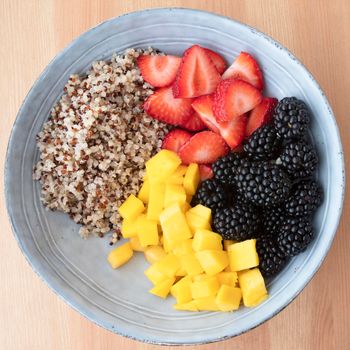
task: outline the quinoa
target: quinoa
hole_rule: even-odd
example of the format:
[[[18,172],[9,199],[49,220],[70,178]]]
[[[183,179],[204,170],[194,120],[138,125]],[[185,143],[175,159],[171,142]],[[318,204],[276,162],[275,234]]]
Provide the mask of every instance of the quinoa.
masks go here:
[[[93,63],[91,69],[84,76],[72,75],[64,89],[64,94],[52,109],[50,117],[37,136],[37,143],[40,153],[40,159],[34,168],[34,179],[39,180],[42,186],[41,199],[46,208],[65,212],[77,223],[82,225],[79,232],[84,239],[92,233],[101,237],[113,229],[115,239],[120,231],[120,218],[117,209],[131,193],[137,193],[144,174],[145,162],[160,149],[162,140],[167,131],[166,125],[146,115],[142,108],[142,104],[147,97],[153,93],[152,86],[144,82],[136,64],[136,58],[141,54],[154,54],[154,50],[150,48],[146,50],[129,49],[122,55],[114,55],[110,61],[98,61]]]

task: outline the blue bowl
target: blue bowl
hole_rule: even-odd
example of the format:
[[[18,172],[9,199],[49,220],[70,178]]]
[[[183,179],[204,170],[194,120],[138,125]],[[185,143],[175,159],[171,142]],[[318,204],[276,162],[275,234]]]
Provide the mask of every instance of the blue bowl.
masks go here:
[[[303,65],[287,50],[271,38],[252,28],[227,18],[201,11],[185,9],[155,9],[133,13],[109,20],[83,34],[62,51],[48,66],[31,89],[18,114],[9,143],[6,162],[5,177],[6,202],[14,233],[19,245],[32,267],[47,284],[70,305],[93,322],[111,331],[135,339],[156,344],[192,344],[213,342],[235,336],[255,327],[275,315],[293,300],[303,289],[317,271],[331,246],[342,210],[345,183],[343,152],[336,122],[326,97],[315,80]],[[248,51],[257,58],[263,70],[266,83],[266,94],[280,98],[287,96],[295,96],[305,101],[313,114],[311,133],[320,157],[319,179],[325,191],[325,200],[317,212],[314,223],[317,235],[307,251],[291,260],[282,273],[268,283],[270,297],[257,307],[249,309],[243,307],[235,313],[221,313],[213,312],[191,313],[175,311],[172,307],[173,300],[162,301],[146,292],[151,287],[143,274],[146,264],[142,256],[138,256],[125,266],[114,271],[107,265],[106,256],[110,248],[105,240],[93,237],[84,242],[78,235],[78,227],[64,214],[45,210],[40,201],[40,186],[32,180],[32,169],[38,158],[35,137],[48,117],[51,108],[62,94],[64,86],[70,74],[85,72],[94,60],[110,58],[113,52],[121,52],[127,48],[153,46],[167,53],[180,55],[187,48],[195,43],[208,47],[220,53],[230,62],[241,51]]]

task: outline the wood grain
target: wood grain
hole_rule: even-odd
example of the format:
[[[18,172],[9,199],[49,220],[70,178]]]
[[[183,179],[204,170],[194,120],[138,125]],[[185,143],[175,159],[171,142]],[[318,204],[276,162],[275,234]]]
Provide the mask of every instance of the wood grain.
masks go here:
[[[3,166],[7,142],[13,122],[21,102],[36,78],[56,53],[82,32],[108,18],[143,8],[173,6],[198,8],[226,15],[260,29],[286,46],[302,60],[323,87],[333,107],[341,131],[346,159],[350,148],[350,105],[349,101],[350,79],[350,1],[346,0],[274,0],[236,1],[226,0],[164,0],[111,1],[107,0],[1,0],[0,5],[0,111],[2,122],[0,133],[1,186],[0,219],[2,230],[0,236],[0,273],[2,277],[0,291],[0,349],[26,349],[30,350],[53,349],[77,350],[102,349],[152,349],[157,347],[129,340],[108,332],[91,323],[70,308],[47,287],[31,269],[21,253],[11,232],[4,205],[3,192]],[[350,276],[348,266],[350,262],[350,236],[346,233],[349,225],[349,196],[347,196],[342,220],[333,246],[326,260],[313,280],[295,301],[276,317],[254,330],[228,341],[200,347],[197,349],[270,349],[274,350],[313,349],[321,350],[350,349]]]

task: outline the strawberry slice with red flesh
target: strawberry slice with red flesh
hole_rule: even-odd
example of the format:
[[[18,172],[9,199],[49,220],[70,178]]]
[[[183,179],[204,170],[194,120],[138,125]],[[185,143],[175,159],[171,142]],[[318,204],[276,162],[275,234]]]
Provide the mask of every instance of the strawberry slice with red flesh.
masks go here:
[[[201,164],[199,165],[199,169],[200,177],[201,181],[204,181],[213,178],[214,174],[211,166],[209,165]]]
[[[248,120],[246,131],[246,136],[248,137],[253,134],[253,132],[265,124],[271,122],[273,112],[278,102],[279,101],[275,98],[264,97],[261,103],[254,108],[250,113]]]
[[[260,91],[250,84],[241,80],[232,78],[221,81],[214,94],[213,105],[213,112],[218,122],[229,121],[251,110],[260,103],[262,99],[262,95]]]
[[[219,74],[221,74],[226,70],[227,66],[226,62],[223,57],[214,51],[207,48],[203,48],[210,58],[215,66]]]
[[[192,134],[184,130],[178,129],[173,129],[166,135],[163,141],[161,149],[166,149],[174,152],[177,153],[179,152],[180,148],[190,140],[192,136]]]
[[[181,58],[179,57],[169,55],[165,56],[155,55],[143,55],[137,58],[137,64],[140,70],[142,76],[145,81],[155,87],[164,87],[172,84],[175,79],[178,70],[181,63]]]
[[[234,78],[239,79],[245,81],[249,83],[261,91],[263,88],[263,76],[260,68],[258,64],[254,58],[249,54],[245,52],[241,52],[240,54],[233,63],[224,73],[222,76],[223,79]]]
[[[212,93],[220,81],[221,77],[209,56],[204,49],[197,45],[194,45],[185,51],[182,61],[173,86],[173,93],[175,98],[191,98]]]
[[[195,111],[190,118],[182,125],[181,126],[187,130],[194,132],[201,131],[208,128],[207,127],[206,124],[204,124],[202,120],[198,115]]]
[[[155,91],[153,95],[150,95],[144,103],[143,107],[147,114],[156,119],[169,124],[174,125],[182,125],[187,122],[192,115],[193,114],[193,110],[191,106],[193,99],[184,99],[180,98],[174,99],[172,92],[172,86],[168,87],[160,88]]]
[[[187,143],[183,145],[179,152],[179,156],[184,164],[196,163],[199,164],[210,164],[214,162],[219,158],[223,156],[227,153],[229,149],[226,143],[223,138],[219,135],[211,131],[203,131],[194,135]]]
[[[236,148],[243,140],[245,136],[246,130],[247,119],[246,115],[239,116],[230,121],[218,123],[214,115],[213,110],[213,95],[208,95],[197,98],[192,104],[193,109],[196,111],[208,128],[214,132],[219,133],[221,136],[232,149]]]

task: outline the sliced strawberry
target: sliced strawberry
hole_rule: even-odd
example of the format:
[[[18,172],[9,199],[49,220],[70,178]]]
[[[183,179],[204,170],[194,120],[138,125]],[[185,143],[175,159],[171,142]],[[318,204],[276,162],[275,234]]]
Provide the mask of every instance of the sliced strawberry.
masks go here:
[[[229,150],[223,138],[219,135],[211,131],[202,131],[192,136],[190,140],[179,150],[179,155],[182,161],[185,164],[195,163],[200,164],[209,164],[214,162],[220,157],[224,156]]]
[[[273,112],[278,102],[279,101],[275,98],[264,97],[261,103],[254,108],[250,113],[247,125],[246,132],[246,136],[249,137],[254,131],[270,121],[272,117]]]
[[[144,55],[137,58],[137,64],[141,72],[143,79],[148,83],[155,87],[162,87],[170,85],[174,81],[181,62],[181,58],[179,57],[169,55],[165,56],[155,55]]]
[[[261,102],[262,98],[261,92],[250,84],[241,80],[232,78],[221,81],[214,94],[213,107],[214,114],[218,122],[229,121],[236,117],[244,114],[252,109]]]
[[[182,61],[173,86],[173,93],[175,97],[190,98],[212,93],[220,81],[221,77],[212,61],[204,49],[197,45],[194,45],[185,51]]]
[[[214,174],[211,166],[209,165],[201,164],[199,165],[199,169],[200,177],[201,181],[204,181],[213,178]]]
[[[207,48],[204,48],[205,52],[207,53],[214,64],[219,74],[221,74],[226,70],[227,66],[226,62],[223,57],[214,51],[211,50]]]
[[[255,59],[249,54],[245,52],[241,52],[240,54],[233,63],[224,73],[222,76],[223,79],[233,78],[240,79],[249,83],[261,91],[263,88],[263,76],[259,66]]]
[[[200,131],[201,131],[207,128],[206,124],[203,123],[203,122],[196,112],[194,112],[190,118],[182,125],[181,126],[187,130],[195,132]]]
[[[174,99],[172,92],[172,87],[164,87],[156,90],[153,95],[150,95],[145,102],[143,106],[144,110],[152,117],[156,119],[172,125],[183,125],[190,117],[193,113],[193,110],[191,106],[193,99],[184,99],[180,98]]]
[[[178,129],[173,129],[166,135],[163,141],[162,145],[162,149],[165,149],[173,151],[177,153],[178,153],[181,147],[191,139],[192,135],[188,132],[184,130]]]
[[[213,95],[207,95],[198,98],[193,101],[192,106],[202,119],[202,121],[206,124],[208,128],[215,132],[220,134],[231,148],[236,148],[243,140],[245,136],[246,127],[247,119],[245,115],[239,116],[230,121],[218,123],[213,113]]]

